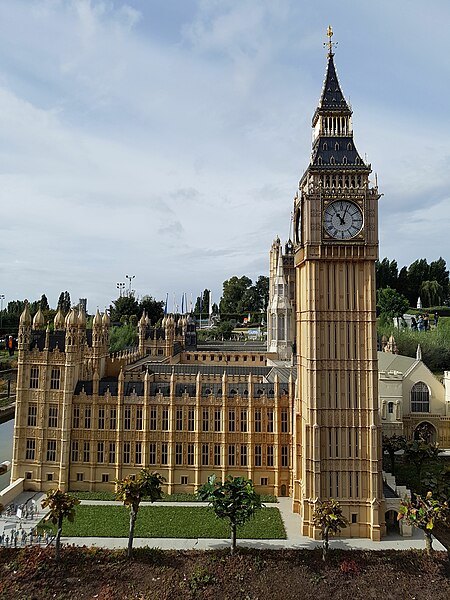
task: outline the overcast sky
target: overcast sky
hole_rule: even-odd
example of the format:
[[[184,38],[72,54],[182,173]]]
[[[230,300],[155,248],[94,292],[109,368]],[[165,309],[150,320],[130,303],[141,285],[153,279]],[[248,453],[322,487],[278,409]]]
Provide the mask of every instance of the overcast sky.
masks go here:
[[[223,281],[234,275],[255,278],[268,272],[268,250],[277,234],[284,241],[289,237],[292,202],[298,182],[309,161],[311,148],[311,120],[321,92],[326,64],[326,26],[332,24],[337,42],[335,61],[343,92],[352,105],[355,143],[377,174],[380,191],[380,257],[396,258],[400,267],[422,256],[434,261],[441,255],[450,263],[450,59],[449,44],[450,2],[446,0],[378,0],[374,2],[353,0],[79,0],[0,0],[0,291],[9,299],[37,299],[45,292],[53,307],[61,291],[68,290],[74,302],[87,296],[89,311],[102,310],[118,295],[116,285],[130,275],[137,294],[179,300],[183,291],[196,297],[205,287],[213,290],[213,301],[218,301]]]

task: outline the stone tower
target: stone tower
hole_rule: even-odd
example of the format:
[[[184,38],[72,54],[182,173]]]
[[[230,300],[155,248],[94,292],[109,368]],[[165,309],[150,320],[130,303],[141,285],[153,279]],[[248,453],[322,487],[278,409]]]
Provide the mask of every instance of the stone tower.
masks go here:
[[[318,534],[311,521],[317,501],[334,498],[339,501],[350,524],[345,534],[379,540],[381,532],[382,498],[380,425],[378,412],[375,277],[375,262],[378,256],[377,213],[378,190],[369,183],[370,166],[361,159],[353,141],[352,112],[342,93],[335,69],[331,26],[330,26],[326,75],[319,103],[312,120],[313,142],[311,161],[302,178],[294,202],[294,235],[296,282],[296,323],[298,375],[294,433],[294,509],[302,513],[304,534],[315,538]]]

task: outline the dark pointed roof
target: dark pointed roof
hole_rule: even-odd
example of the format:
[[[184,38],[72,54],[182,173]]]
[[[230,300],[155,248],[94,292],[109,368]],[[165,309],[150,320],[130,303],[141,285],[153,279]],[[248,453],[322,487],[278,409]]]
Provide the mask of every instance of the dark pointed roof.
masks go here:
[[[330,137],[320,136],[316,141],[313,147],[312,155],[310,165],[312,167],[317,167],[321,170],[325,168],[334,169],[338,168],[341,169],[350,168],[353,170],[367,170],[368,166],[364,162],[359,154],[352,137]]]
[[[348,113],[351,113],[351,109],[347,103],[341,89],[335,67],[333,58],[334,54],[329,52],[328,57],[328,61],[326,74],[323,88],[318,108],[320,110],[327,111],[336,111]]]

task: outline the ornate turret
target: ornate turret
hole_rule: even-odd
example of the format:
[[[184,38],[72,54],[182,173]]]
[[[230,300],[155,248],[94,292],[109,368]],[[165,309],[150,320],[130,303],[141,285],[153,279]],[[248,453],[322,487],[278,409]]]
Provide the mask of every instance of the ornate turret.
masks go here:
[[[278,238],[272,247],[272,251],[277,251],[277,256],[275,268],[275,272],[272,271],[272,278],[269,284],[272,291],[269,302],[267,319],[268,325],[267,347],[269,352],[276,353],[279,360],[289,360],[291,356],[293,339],[292,330],[292,307],[288,292],[288,287],[284,273],[282,247]]]
[[[19,325],[18,338],[18,347],[19,351],[27,349],[31,339],[31,315],[29,309],[29,305],[27,300],[25,300],[25,305],[22,313],[20,317]]]
[[[66,338],[66,351],[73,350],[78,346],[79,337],[78,326],[78,313],[77,309],[73,307],[66,316],[65,320]]]
[[[64,328],[64,316],[61,310],[61,308],[58,308],[58,310],[55,316],[54,321],[54,327],[55,331],[58,330],[63,330]]]
[[[43,330],[45,327],[45,318],[43,313],[40,307],[39,308],[33,319],[33,330]]]

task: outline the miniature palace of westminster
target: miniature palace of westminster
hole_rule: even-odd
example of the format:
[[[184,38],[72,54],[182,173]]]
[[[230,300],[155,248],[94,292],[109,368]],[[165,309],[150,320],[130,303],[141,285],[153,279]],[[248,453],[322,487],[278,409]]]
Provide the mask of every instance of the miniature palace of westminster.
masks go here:
[[[32,320],[27,304],[19,325],[17,397],[11,482],[23,477],[25,490],[114,490],[114,482],[147,467],[165,476],[165,493],[194,493],[214,471],[222,480],[228,474],[252,479],[258,492],[291,497],[293,511],[301,514],[303,535],[319,537],[311,519],[318,500],[337,498],[350,524],[344,535],[379,540],[385,531],[385,500],[383,493],[381,454],[381,409],[378,390],[379,380],[376,327],[375,262],[378,256],[377,202],[381,194],[368,180],[372,168],[361,159],[353,139],[352,110],[343,96],[335,69],[331,27],[329,30],[327,66],[322,94],[312,120],[313,138],[311,161],[301,179],[294,199],[293,236],[283,247],[277,238],[270,249],[270,285],[267,321],[267,346],[255,343],[197,343],[196,324],[192,315],[165,315],[160,328],[152,325],[144,313],[138,324],[139,344],[135,351],[112,356],[109,352],[109,314],[96,312],[91,330],[86,328],[86,314],[73,307],[66,316],[58,311],[51,332],[40,309]],[[388,417],[396,417],[390,402]]]

